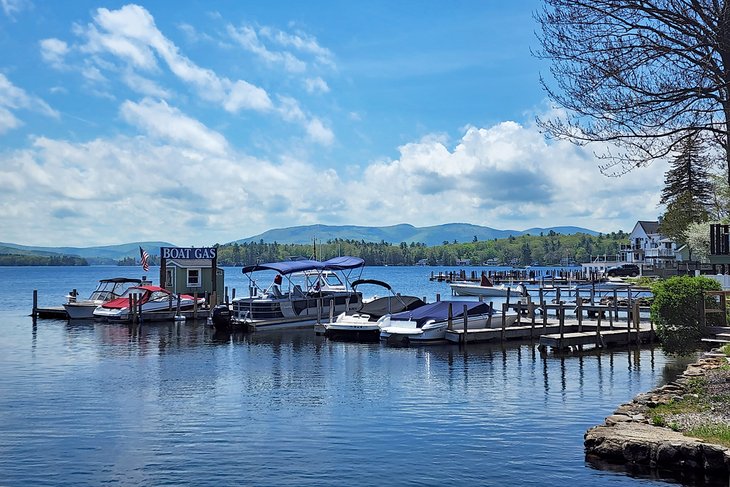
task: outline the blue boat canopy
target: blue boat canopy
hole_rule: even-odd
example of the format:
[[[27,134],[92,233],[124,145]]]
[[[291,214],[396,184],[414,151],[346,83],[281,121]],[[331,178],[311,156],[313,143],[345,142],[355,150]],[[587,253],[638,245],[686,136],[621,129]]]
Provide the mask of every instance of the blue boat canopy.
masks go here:
[[[405,311],[391,315],[391,320],[411,320],[416,322],[418,328],[422,327],[428,320],[443,321],[448,319],[448,313],[449,303],[452,307],[452,319],[463,318],[465,304],[467,308],[467,316],[469,316],[492,313],[493,311],[490,305],[484,302],[464,301],[438,301],[433,303],[422,306],[410,311]]]
[[[364,266],[364,261],[362,258],[349,256],[343,256],[339,257],[336,257],[323,262],[324,270],[346,270],[358,268]]]
[[[266,270],[272,270],[284,275],[311,270],[321,271],[330,270],[338,271],[357,268],[364,266],[364,260],[360,258],[356,257],[343,256],[334,258],[323,262],[312,260],[298,260],[259,264],[243,267],[242,272],[246,274],[257,271]]]

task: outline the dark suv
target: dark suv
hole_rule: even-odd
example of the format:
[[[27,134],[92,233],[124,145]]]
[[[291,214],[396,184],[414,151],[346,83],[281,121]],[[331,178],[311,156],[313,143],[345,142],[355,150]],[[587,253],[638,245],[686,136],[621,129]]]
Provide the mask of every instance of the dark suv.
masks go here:
[[[610,277],[626,276],[635,277],[640,274],[640,269],[638,265],[634,264],[630,264],[626,263],[614,267],[610,267],[606,270],[606,274]]]

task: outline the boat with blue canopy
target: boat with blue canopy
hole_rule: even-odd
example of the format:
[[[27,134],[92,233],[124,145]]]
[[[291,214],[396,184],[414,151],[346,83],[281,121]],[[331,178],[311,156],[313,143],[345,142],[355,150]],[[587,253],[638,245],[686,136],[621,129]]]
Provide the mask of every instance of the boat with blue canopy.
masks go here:
[[[344,312],[350,312],[359,308],[363,298],[350,284],[351,280],[360,277],[365,261],[359,257],[343,256],[323,261],[319,261],[306,259],[257,264],[243,267],[242,272],[249,280],[249,296],[233,299],[231,309],[231,324],[236,325],[243,325],[256,329],[303,328],[322,321],[322,319]],[[261,282],[271,283],[261,286]]]

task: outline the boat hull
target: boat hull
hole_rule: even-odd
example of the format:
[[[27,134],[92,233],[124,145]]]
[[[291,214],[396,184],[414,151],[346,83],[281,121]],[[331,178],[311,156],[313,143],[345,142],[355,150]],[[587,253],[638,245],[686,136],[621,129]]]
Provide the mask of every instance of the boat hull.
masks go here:
[[[98,302],[88,302],[80,301],[82,302],[66,303],[63,305],[68,315],[69,319],[94,319],[94,310],[102,303]]]
[[[464,283],[451,283],[450,286],[454,294],[462,296],[480,296],[503,297],[510,295],[519,295],[519,289],[501,285],[499,286],[482,286],[478,284]]]

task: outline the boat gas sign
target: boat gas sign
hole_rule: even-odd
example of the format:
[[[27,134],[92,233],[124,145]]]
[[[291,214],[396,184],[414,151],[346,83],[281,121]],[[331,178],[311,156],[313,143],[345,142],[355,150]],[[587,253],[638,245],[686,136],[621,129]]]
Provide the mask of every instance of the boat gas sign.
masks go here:
[[[169,259],[214,259],[217,255],[217,249],[214,247],[189,248],[167,247],[161,247],[160,249],[162,258]]]

